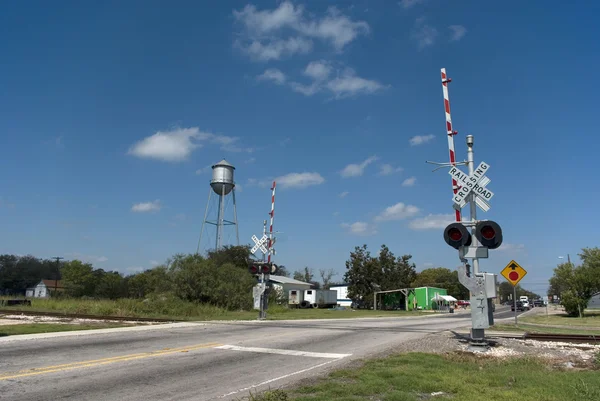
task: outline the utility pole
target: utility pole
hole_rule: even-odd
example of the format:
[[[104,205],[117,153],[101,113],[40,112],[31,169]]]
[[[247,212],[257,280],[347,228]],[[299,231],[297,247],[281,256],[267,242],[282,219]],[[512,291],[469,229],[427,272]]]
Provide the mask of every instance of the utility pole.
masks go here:
[[[57,289],[57,286],[58,276],[60,276],[60,260],[64,259],[63,257],[59,257],[57,256],[52,258],[56,260],[57,268],[57,275],[55,278],[55,285],[54,290],[56,294]]]

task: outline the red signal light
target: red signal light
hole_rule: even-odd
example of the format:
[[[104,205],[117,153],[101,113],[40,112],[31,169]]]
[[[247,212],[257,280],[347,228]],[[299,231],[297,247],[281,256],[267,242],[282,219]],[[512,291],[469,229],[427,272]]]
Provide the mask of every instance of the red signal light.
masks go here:
[[[446,243],[456,249],[465,246],[469,246],[471,243],[471,235],[463,224],[457,222],[449,225],[445,228],[444,233],[444,239]]]
[[[475,235],[481,245],[490,249],[496,249],[502,244],[503,240],[502,228],[494,221],[487,220],[478,222],[475,228]]]
[[[462,233],[458,229],[454,228],[451,228],[448,232],[449,237],[454,241],[460,241],[462,237]]]
[[[487,225],[481,229],[481,235],[486,239],[490,240],[494,238],[496,234],[495,230],[491,226]]]
[[[257,266],[253,264],[254,265],[250,265],[249,270],[250,273],[253,274],[257,274],[259,273],[259,269],[258,266]]]

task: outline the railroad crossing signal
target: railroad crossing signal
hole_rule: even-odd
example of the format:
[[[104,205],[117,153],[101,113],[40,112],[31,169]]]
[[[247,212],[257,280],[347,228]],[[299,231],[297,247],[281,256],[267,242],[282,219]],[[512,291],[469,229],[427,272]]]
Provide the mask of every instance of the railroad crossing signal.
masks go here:
[[[472,191],[475,196],[475,202],[482,210],[487,212],[491,207],[488,202],[494,195],[494,193],[485,187],[492,181],[487,177],[485,175],[490,166],[486,162],[481,162],[478,167],[474,170],[473,175],[466,174],[461,170],[454,166],[450,168],[449,173],[457,182],[462,183],[462,186],[458,189],[457,193],[453,195],[452,199],[454,203],[453,207],[457,210],[459,210],[466,205],[468,196]]]
[[[489,249],[497,249],[502,243],[503,239],[501,227],[496,222],[488,220],[480,221],[475,225],[475,236],[478,240],[481,247]],[[444,231],[444,239],[446,243],[456,249],[470,246],[472,242],[472,235],[462,223],[457,222],[449,224]],[[480,257],[488,257],[486,256],[477,256]]]
[[[518,284],[527,273],[528,272],[515,261],[511,260],[507,266],[500,272],[514,287]]]
[[[266,247],[265,246],[265,245],[268,239],[269,238],[265,235],[259,240],[255,235],[251,235],[253,236],[251,237],[255,244],[255,245],[251,250],[251,254],[255,254],[258,249],[262,249],[261,250],[265,255],[268,251]]]
[[[278,266],[271,262],[250,262],[248,266],[248,270],[252,275],[261,274],[275,274],[278,270]]]

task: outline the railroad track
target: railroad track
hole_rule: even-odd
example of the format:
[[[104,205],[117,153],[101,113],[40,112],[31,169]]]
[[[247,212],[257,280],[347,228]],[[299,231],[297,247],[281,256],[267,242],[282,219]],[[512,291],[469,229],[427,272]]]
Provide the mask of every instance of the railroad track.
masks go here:
[[[55,317],[71,319],[88,319],[112,321],[122,321],[145,322],[179,322],[183,320],[171,319],[150,318],[138,317],[110,316],[79,314],[74,314],[54,312],[29,311],[5,309],[0,309],[0,315],[14,315],[37,316]]]
[[[578,343],[596,344],[600,344],[600,335],[588,334],[550,334],[530,333],[526,333],[522,338],[540,341],[553,341],[557,342]]]

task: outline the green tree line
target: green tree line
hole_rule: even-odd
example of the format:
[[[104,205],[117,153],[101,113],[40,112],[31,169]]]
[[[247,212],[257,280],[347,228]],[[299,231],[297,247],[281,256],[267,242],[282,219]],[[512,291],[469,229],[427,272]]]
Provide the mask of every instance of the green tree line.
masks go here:
[[[562,305],[570,316],[576,316],[583,317],[591,297],[600,291],[600,249],[596,247],[594,248],[583,248],[582,253],[578,255],[581,260],[581,264],[577,266],[569,262],[560,264],[554,269],[553,274],[549,281],[550,286],[547,294],[551,297],[555,295],[560,297]]]

